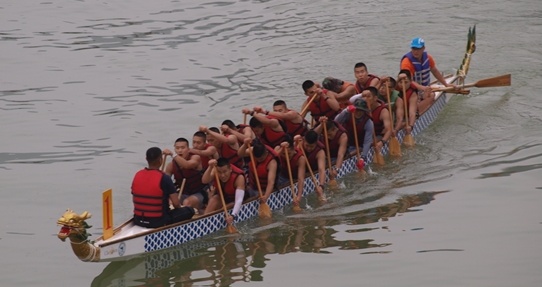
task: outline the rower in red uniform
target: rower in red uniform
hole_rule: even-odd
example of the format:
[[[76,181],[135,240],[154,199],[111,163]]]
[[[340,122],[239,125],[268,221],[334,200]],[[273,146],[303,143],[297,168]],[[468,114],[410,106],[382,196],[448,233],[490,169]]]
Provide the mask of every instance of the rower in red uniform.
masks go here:
[[[253,139],[256,137],[249,125],[243,124],[235,125],[233,121],[229,120],[224,120],[222,123],[220,130],[223,132],[221,133],[231,134],[235,135],[237,138],[239,146],[243,144],[245,138],[248,138]]]
[[[210,159],[214,159],[218,158],[218,153],[215,147],[207,142],[207,135],[203,131],[198,131],[194,133],[192,143],[192,148],[190,148],[189,152],[200,156],[203,170],[206,170],[208,167],[208,162]]]
[[[309,123],[296,111],[288,108],[285,101],[281,100],[278,100],[274,102],[272,111],[267,111],[260,107],[254,107],[254,111],[258,113],[263,113],[269,116],[283,121],[286,126],[286,133],[293,137],[296,135],[304,135],[308,131],[308,127]]]
[[[203,172],[202,169],[201,157],[195,154],[190,153],[188,140],[184,138],[178,138],[174,143],[175,153],[174,153],[168,149],[164,149],[163,154],[172,156],[172,161],[166,166],[166,174],[174,176],[176,186],[181,189],[183,178],[185,181],[184,190],[181,190],[181,201],[184,206],[188,206],[200,209],[208,202],[208,194],[204,187],[205,187],[201,180]]]
[[[326,168],[326,159],[325,154],[324,145],[319,139],[318,133],[313,130],[311,130],[306,133],[304,137],[298,136],[294,139],[295,142],[302,141],[302,145],[305,152],[306,158],[311,168],[315,174],[318,174],[318,186],[316,186],[316,191],[319,201],[325,201],[324,190],[324,186],[326,178],[325,170]],[[346,144],[344,149],[346,152]]]
[[[273,148],[278,145],[285,140],[286,134],[285,129],[287,128],[281,124],[280,120],[276,119],[264,114],[251,111],[247,108],[243,108],[243,114],[250,114],[252,117],[249,122],[251,128],[258,139],[264,144],[269,146]]]
[[[206,133],[208,137],[212,137],[215,141],[215,146],[218,150],[219,156],[225,158],[232,164],[233,164],[239,168],[243,168],[244,164],[243,159],[238,156],[237,151],[239,147],[238,140],[236,136],[232,134],[227,133],[221,134],[216,132],[209,129],[205,126],[200,126],[199,130]]]
[[[131,187],[134,207],[134,224],[140,226],[150,228],[155,228],[189,219],[196,213],[192,207],[182,207],[178,198],[175,187],[170,177],[160,170],[163,161],[161,148],[153,147],[148,149],[146,153],[147,167],[137,172],[133,179]],[[174,207],[173,211],[169,209],[169,201],[171,201]]]
[[[320,120],[321,123],[325,124],[328,132],[328,140],[330,153],[330,157],[335,160],[331,172],[332,178],[337,178],[338,172],[342,167],[347,152],[348,146],[348,135],[346,131],[343,126],[333,120],[328,120],[327,117],[322,117]],[[323,127],[320,125],[314,129],[316,133],[322,134]],[[325,144],[325,139],[324,135],[321,135],[320,138]],[[324,147],[326,146],[324,143]]]
[[[372,86],[373,87],[379,88],[380,84],[380,80],[378,76],[371,74],[368,73],[368,70],[366,65],[362,62],[359,62],[355,64],[354,71],[354,75],[356,79],[355,87],[356,91],[358,94],[362,92],[365,88]]]
[[[276,187],[276,181],[280,168],[278,155],[273,148],[262,143],[258,140],[253,140],[251,148],[256,162],[251,161],[248,165],[248,184],[249,196],[254,196],[258,194],[258,189],[256,181],[256,177],[258,177],[262,190],[263,196],[260,200],[264,203],[266,203],[269,197]],[[241,157],[248,157],[249,155],[248,144],[252,141],[246,138],[244,144],[239,148],[238,153]],[[256,166],[257,173],[255,175],[253,165]]]
[[[302,85],[302,87],[307,98],[301,106],[305,108],[310,101],[309,110],[313,118],[317,123],[321,116],[325,116],[329,118],[334,118],[340,111],[340,105],[337,99],[337,95],[335,92],[320,88],[320,85],[310,80],[306,80]],[[315,99],[311,102],[310,102],[313,97]],[[306,115],[302,114],[303,118]]]
[[[220,158],[217,160],[211,160],[209,163],[210,168],[203,174],[202,180],[204,184],[212,184],[215,192],[220,192],[215,179],[215,172],[217,172],[220,182],[225,202],[228,206],[233,202],[233,209],[231,215],[227,215],[226,220],[230,225],[237,216],[241,208],[243,200],[248,199],[248,193],[245,192],[245,181],[244,172],[239,168],[234,165],[229,163],[228,159],[224,158]],[[209,202],[205,210],[205,214],[218,210],[222,208],[222,202],[219,194],[216,193],[210,196]]]
[[[289,183],[289,175],[288,166],[286,161],[289,161],[290,166],[293,180],[297,180],[297,194],[295,198],[293,198],[293,204],[299,206],[300,201],[302,197],[304,186],[306,172],[306,160],[302,153],[299,149],[295,147],[292,137],[288,136],[285,142],[281,143],[282,144],[274,149],[279,155],[280,165],[282,168],[280,169],[279,180],[280,183]],[[286,158],[286,154],[285,149],[289,150],[288,151],[288,158]]]
[[[396,121],[395,126],[393,132],[395,135],[405,124],[404,120],[405,113],[404,102],[406,97],[407,104],[408,118],[408,124],[406,128],[406,134],[411,134],[413,128],[415,123],[418,106],[418,91],[412,83],[410,72],[407,70],[401,70],[398,76],[398,83],[399,97],[396,101]],[[405,87],[406,95],[403,95],[403,87]]]
[[[366,102],[370,111],[370,116],[372,120],[374,125],[375,133],[377,140],[376,144],[376,148],[381,151],[382,148],[388,141],[392,135],[393,124],[391,120],[391,116],[389,111],[387,105],[383,103],[378,100],[378,90],[374,87],[369,87],[362,91],[361,96]]]
[[[352,83],[335,78],[331,77],[327,77],[322,81],[322,86],[326,89],[337,93],[336,98],[340,105],[341,109],[345,108],[349,103],[349,99],[356,94],[356,89]]]

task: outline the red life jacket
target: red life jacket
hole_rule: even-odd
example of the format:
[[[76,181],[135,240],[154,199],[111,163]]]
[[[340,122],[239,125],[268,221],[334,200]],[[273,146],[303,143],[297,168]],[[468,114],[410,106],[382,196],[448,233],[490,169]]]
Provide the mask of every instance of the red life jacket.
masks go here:
[[[238,176],[244,174],[244,171],[232,164],[230,164],[232,171],[230,175],[230,177],[226,183],[221,182],[221,185],[224,197],[226,203],[229,203],[235,201],[235,197],[236,191],[235,182]],[[215,180],[213,183],[215,190],[219,190]]]
[[[221,144],[220,153],[221,157],[228,159],[229,163],[233,164],[238,167],[242,168],[244,164],[244,162],[242,158],[238,156],[237,150],[233,148],[227,143],[223,143]],[[226,137],[230,135],[228,134],[224,134]]]
[[[339,129],[338,130],[333,138],[330,138],[329,141],[330,157],[334,158],[338,156],[338,152],[340,145],[340,139],[342,135],[343,134],[347,132],[345,128],[340,124],[338,122],[334,121],[335,126]],[[325,138],[322,139],[325,141]]]
[[[250,126],[245,124],[240,124],[236,126],[238,130],[238,132],[244,134],[244,132],[245,128],[249,128],[250,130]],[[238,140],[240,147],[243,143],[243,140],[239,138],[238,139]]]
[[[369,119],[369,117],[366,112],[361,119],[356,119],[356,129],[358,140],[358,144],[362,145],[364,141],[365,131],[364,127],[366,123]],[[344,127],[346,130],[348,134],[348,138],[349,146],[355,146],[354,129],[352,121],[353,114],[350,114],[348,120],[344,123]]]
[[[367,81],[363,84],[358,80],[356,81],[355,86],[356,91],[358,94],[362,92],[365,88],[369,87],[372,80],[379,77],[376,76],[372,74],[369,74],[368,77]]]
[[[406,100],[408,106],[409,102],[409,101],[413,93],[418,91],[413,85],[412,83],[409,88],[406,91]],[[402,89],[399,89],[399,97],[404,100]]]
[[[273,130],[273,129],[264,126],[264,128],[263,132],[259,138],[263,144],[273,147],[280,145],[283,141],[286,141],[286,133],[283,131],[278,132]]]
[[[156,218],[162,217],[164,215],[165,205],[164,194],[161,188],[160,183],[164,173],[158,170],[145,168],[145,169],[138,171],[134,177],[131,188],[132,192],[134,208],[134,215],[143,217]]]
[[[293,137],[296,135],[299,135],[304,136],[307,131],[308,131],[308,127],[309,123],[304,118],[301,123],[293,123],[292,121],[288,120],[284,120],[284,122],[286,126],[286,132]]]
[[[210,158],[207,156],[200,155],[202,165],[202,169],[203,171],[207,169],[209,165],[208,164],[208,163],[211,158]],[[205,150],[212,145],[206,142],[204,151]]]
[[[290,160],[290,165],[292,173],[293,180],[297,179],[297,172],[299,165],[299,159],[302,155],[302,152],[297,148],[295,148],[295,153],[291,159],[287,159],[281,156],[280,158],[280,162],[282,167],[286,167],[281,169],[281,175],[284,177],[289,179],[289,173],[287,168],[287,164],[286,160]]]
[[[280,160],[278,155],[275,150],[270,147],[266,145],[266,150],[267,148],[268,153],[265,159],[261,162],[256,162],[256,166],[257,174],[260,184],[262,191],[264,193],[268,183],[268,174],[267,167],[270,161],[274,159],[277,163],[277,178],[280,171],[279,164],[280,166]],[[254,175],[254,166],[253,168],[254,163],[251,161],[249,164],[250,166],[248,174],[249,176],[249,183],[251,187],[256,191],[258,187]]]
[[[383,133],[384,127],[384,122],[380,119],[381,111],[387,107],[386,105],[381,103],[378,107],[371,111],[371,118],[373,122],[376,136],[377,135],[381,135]]]
[[[319,170],[318,169],[318,162],[317,155],[319,151],[324,149],[324,146],[322,142],[318,141],[317,140],[316,146],[313,150],[307,153],[305,150],[307,158],[306,160],[310,163],[309,164],[313,171]]]
[[[311,116],[314,117],[315,121],[318,122],[318,120],[321,116],[325,116],[329,119],[333,119],[339,112],[340,111],[334,111],[328,104],[324,97],[320,97],[318,101],[314,101],[309,105],[309,109],[311,113]],[[324,95],[326,95],[328,90],[324,90]]]
[[[175,160],[173,160],[173,166],[172,164],[173,169],[172,173],[173,173],[175,179],[175,183],[177,187],[181,187],[181,184],[184,178],[186,178],[186,181],[184,189],[181,194],[191,195],[199,192],[203,190],[204,186],[202,182],[202,175],[203,175],[202,171],[194,170],[196,169],[191,169],[181,168]],[[189,153],[190,158],[193,154]]]

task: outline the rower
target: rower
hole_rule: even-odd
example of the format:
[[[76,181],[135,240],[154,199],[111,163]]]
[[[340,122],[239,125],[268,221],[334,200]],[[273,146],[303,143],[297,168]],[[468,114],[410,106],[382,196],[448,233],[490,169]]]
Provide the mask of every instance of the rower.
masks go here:
[[[302,145],[308,162],[311,169],[319,174],[319,182],[317,187],[316,185],[316,192],[319,199],[325,198],[323,193],[325,189],[323,189],[325,182],[326,178],[325,171],[326,160],[325,155],[324,144],[319,140],[319,136],[317,132],[313,130],[309,130],[305,135],[302,140],[300,136],[299,136],[302,141]],[[346,151],[346,140],[344,150]],[[298,140],[294,139],[296,142]]]
[[[258,139],[264,144],[269,146],[273,148],[278,145],[285,140],[286,134],[286,127],[283,127],[280,120],[261,113],[259,113],[253,110],[252,111],[247,108],[245,108],[241,111],[245,114],[250,114],[252,117],[249,122],[251,128]]]
[[[327,132],[328,138],[329,152],[331,159],[335,164],[331,167],[331,177],[336,178],[338,174],[338,171],[342,168],[347,151],[348,147],[348,135],[346,131],[342,125],[333,120],[330,120],[326,117],[321,117],[320,122],[326,125]],[[323,127],[322,124],[318,126],[313,130],[319,134],[322,134]],[[325,143],[325,135],[321,135],[319,140]],[[326,146],[324,143],[324,147]]]
[[[301,107],[306,107],[309,103],[308,108],[311,113],[311,115],[316,122],[319,122],[319,118],[322,116],[325,116],[329,118],[334,118],[340,111],[340,105],[337,99],[337,94],[334,92],[326,89],[322,89],[320,85],[310,80],[306,80],[302,85],[306,97],[307,97]],[[303,118],[306,115],[302,114]]]
[[[302,153],[299,149],[295,147],[292,137],[288,136],[285,142],[281,143],[281,145],[275,148],[275,150],[279,156],[280,164],[281,167],[279,175],[279,183],[288,183],[290,179],[289,178],[289,173],[291,172],[293,180],[297,180],[297,188],[298,186],[296,197],[293,198],[293,204],[299,206],[303,191],[304,187],[305,177],[307,171],[305,162],[306,160]],[[287,148],[288,158],[286,158],[286,150]],[[285,162],[289,160],[289,165]],[[287,166],[289,166],[291,170],[288,170]]]
[[[402,129],[405,124],[404,120],[405,118],[405,107],[404,102],[406,97],[408,117],[408,124],[406,127],[406,134],[411,134],[412,130],[414,126],[418,109],[418,91],[412,81],[410,73],[408,70],[401,70],[398,76],[398,83],[397,88],[399,91],[399,96],[396,101],[396,121],[395,126],[393,132],[396,135],[399,130]],[[406,95],[402,94],[404,89],[406,91]]]
[[[203,170],[206,170],[208,166],[208,162],[210,159],[214,159],[218,158],[218,153],[215,147],[207,142],[207,135],[203,131],[198,131],[194,133],[192,143],[192,148],[189,149],[190,153],[195,154],[200,156]]]
[[[174,143],[175,153],[168,149],[164,149],[163,154],[172,156],[172,160],[166,167],[166,174],[174,176],[176,186],[180,189],[182,186],[185,190],[179,190],[181,194],[180,198],[183,205],[201,209],[208,200],[208,195],[204,185],[201,180],[203,169],[200,155],[190,153],[189,144],[188,140],[184,138],[178,138]],[[184,178],[186,181],[185,185],[182,184]]]
[[[369,115],[369,110],[366,102],[362,99],[357,99],[353,104],[339,114],[338,116],[334,119],[346,129],[348,136],[349,153],[356,148],[356,143],[354,135],[354,128],[356,129],[357,141],[360,148],[362,148],[361,158],[366,162],[368,153],[373,142],[373,137],[372,135],[374,127]],[[355,127],[352,118],[353,116],[355,121]]]
[[[388,105],[383,103],[378,100],[378,90],[374,87],[367,87],[361,94],[361,96],[366,102],[370,111],[371,120],[373,121],[376,138],[376,148],[382,152],[381,150],[385,143],[387,143],[392,135],[392,129],[393,123],[391,120],[391,116],[387,106]]]
[[[340,105],[341,109],[345,108],[348,104],[350,98],[356,94],[356,89],[352,83],[335,78],[331,77],[327,77],[322,81],[322,86],[326,89],[334,92],[337,94],[336,98]]]
[[[208,137],[214,138],[215,147],[217,148],[219,156],[225,158],[232,164],[239,168],[243,168],[244,164],[243,159],[238,156],[237,151],[239,147],[238,140],[236,136],[227,132],[223,134],[215,132],[211,130],[205,126],[200,126],[199,130],[206,133]]]
[[[380,84],[380,79],[378,76],[371,74],[368,73],[368,70],[366,64],[362,62],[359,62],[355,64],[354,69],[354,75],[356,79],[355,88],[357,94],[361,93],[365,88],[370,87],[374,87],[379,88]]]
[[[260,107],[254,107],[254,111],[259,113],[263,113],[269,117],[278,119],[284,122],[286,126],[286,133],[292,137],[296,135],[304,135],[308,131],[308,127],[309,123],[296,111],[288,108],[286,102],[282,100],[278,100],[273,103],[273,111],[267,111]]]

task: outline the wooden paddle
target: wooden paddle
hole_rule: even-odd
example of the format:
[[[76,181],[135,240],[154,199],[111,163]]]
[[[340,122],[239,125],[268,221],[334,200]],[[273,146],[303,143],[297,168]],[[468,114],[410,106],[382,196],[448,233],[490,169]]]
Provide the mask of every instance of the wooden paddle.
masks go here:
[[[286,145],[283,149],[284,150],[286,159],[285,160],[287,164],[288,174],[289,176],[290,186],[292,193],[293,199],[297,198],[296,197],[295,191],[295,187],[292,173],[290,159],[289,155],[288,148]],[[298,204],[294,204],[292,208],[294,212],[298,212],[302,211],[302,210],[299,205],[299,202]]]
[[[186,178],[183,178],[179,191],[178,198],[180,201],[183,192],[184,190],[185,185],[186,181]]]
[[[403,88],[402,86],[403,94],[404,109],[405,125],[407,127],[409,127],[409,122],[408,107],[406,91],[406,87],[403,82]],[[411,133],[406,134],[408,133],[405,132],[405,136],[403,140],[403,144],[404,143],[406,147],[412,147],[415,145],[415,141]]]
[[[243,120],[243,124],[246,125],[247,121],[247,114],[244,114]]]
[[[229,216],[226,205],[221,184],[219,177],[217,168],[215,166],[214,171],[216,184],[218,188],[219,196],[220,196],[224,212],[225,217]],[[228,223],[226,228],[227,232],[231,234],[236,233],[238,232],[236,228],[230,223]]]
[[[439,87],[431,89],[434,91],[449,91],[460,90],[464,88],[475,87],[479,88],[494,87],[510,86],[511,84],[511,74],[507,74],[499,76],[480,80],[474,83],[466,84],[456,87]]]
[[[302,140],[300,138],[299,140],[298,147],[301,151],[305,159],[305,162],[308,169],[310,173],[311,177],[312,180],[315,186],[315,190],[319,185],[319,183],[316,178],[313,171],[305,152],[303,146]],[[321,197],[317,198],[321,201],[326,201],[325,197],[322,193]]]
[[[254,176],[259,194],[260,200],[264,197],[263,196],[261,186],[258,175],[256,165],[256,163],[250,143],[248,143],[247,146],[249,153],[251,161],[251,164],[253,168]],[[258,210],[260,218],[271,218],[272,216],[271,210],[269,206],[266,202],[262,202],[260,201],[260,205]]]
[[[380,150],[376,147],[377,143],[377,139],[375,130],[373,124],[372,136],[373,134],[373,140],[374,158],[375,162],[377,165],[381,166],[385,165],[385,161],[383,156]],[[371,117],[372,115],[372,110],[371,112]]]
[[[358,172],[364,172],[363,165],[364,167],[364,163],[362,159],[361,158],[359,146],[359,143],[357,135],[357,125],[355,117],[355,111],[352,113],[351,114],[352,124],[353,128],[355,145],[356,151],[356,157],[357,161],[356,165],[358,168]]]
[[[308,111],[310,105],[315,99],[318,94],[316,92],[310,99],[307,103],[303,108],[300,114],[303,117],[301,118],[305,118],[306,114]]]
[[[328,133],[326,123],[327,125],[327,121],[323,121],[325,122],[322,122],[324,133],[324,137],[326,149],[326,154],[330,178],[328,183],[330,187],[335,188],[339,185],[338,184],[336,180],[332,175],[332,170],[331,161],[330,150]],[[320,175],[323,176],[325,175]]]
[[[167,156],[168,155],[164,154],[162,160],[162,164],[160,168],[161,172],[162,170],[163,172],[166,165],[166,162]]]
[[[399,157],[403,155],[402,154],[400,144],[393,132],[392,133],[391,137],[389,140],[389,147],[390,155]],[[391,103],[390,93],[389,88],[386,83],[384,83],[386,86],[386,90],[388,107],[390,114],[391,121],[391,125],[395,124],[394,123],[394,115]]]

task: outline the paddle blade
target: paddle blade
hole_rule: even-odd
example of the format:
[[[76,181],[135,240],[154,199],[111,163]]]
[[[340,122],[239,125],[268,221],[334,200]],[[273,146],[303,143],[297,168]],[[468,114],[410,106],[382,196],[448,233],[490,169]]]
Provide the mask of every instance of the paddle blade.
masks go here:
[[[381,166],[385,165],[385,161],[383,156],[380,152],[376,152],[375,155],[375,163],[380,166]]]
[[[510,86],[511,84],[511,74],[508,74],[504,75],[492,78],[480,80],[475,83],[475,87],[493,87]]]
[[[271,210],[268,204],[266,203],[260,203],[259,210],[259,217],[262,218],[271,218],[272,216]]]
[[[396,157],[400,157],[402,156],[400,144],[396,137],[391,137],[389,144],[390,155]]]
[[[226,228],[227,233],[231,234],[238,233],[238,231],[232,224],[228,224]]]
[[[328,186],[333,189],[338,189],[338,185],[339,187],[337,180],[335,179],[330,179],[328,183]]]
[[[301,207],[298,205],[294,204],[292,208],[293,211],[297,213],[301,212],[303,211]]]
[[[406,134],[403,140],[403,144],[407,147],[413,147],[415,145],[415,141],[414,138],[411,134],[407,134],[407,136]]]

